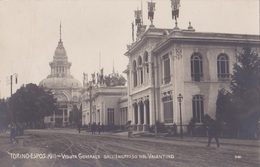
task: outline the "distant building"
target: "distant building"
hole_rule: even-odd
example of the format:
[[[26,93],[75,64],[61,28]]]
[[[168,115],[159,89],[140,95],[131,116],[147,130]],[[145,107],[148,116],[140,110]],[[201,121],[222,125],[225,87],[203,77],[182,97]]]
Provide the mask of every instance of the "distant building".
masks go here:
[[[185,131],[188,124],[192,117],[195,119],[197,125],[201,125],[203,116],[207,114],[215,119],[216,103],[218,91],[223,88],[228,89],[231,75],[233,71],[233,64],[236,63],[236,55],[246,42],[252,45],[254,50],[259,51],[260,36],[256,35],[231,34],[219,33],[210,33],[196,32],[190,24],[188,29],[178,29],[180,28],[168,29],[156,28],[152,25],[147,31],[144,26],[138,30],[137,41],[128,46],[128,50],[125,54],[129,59],[129,65],[127,69],[128,89],[128,116],[137,131],[146,131],[148,126],[154,125],[156,121],[162,122],[168,125],[172,125],[176,123],[179,129],[180,121],[180,108],[177,98],[180,93],[183,97],[183,101],[181,102],[182,114],[182,123]]]
[[[96,79],[94,78],[95,74],[94,74],[92,79],[93,80],[84,84],[84,89],[82,92],[83,97],[82,102],[82,124],[89,125],[87,124],[98,123],[110,126],[114,126],[125,125],[128,120],[128,106],[127,99],[122,98],[127,95],[127,87],[123,86],[113,86],[109,87],[102,81],[101,77]],[[97,74],[98,77],[102,75]]]
[[[49,64],[51,68],[51,74],[47,76],[47,78],[42,80],[39,85],[45,87],[49,89],[54,93],[54,97],[57,98],[58,106],[58,111],[54,112],[52,116],[45,117],[45,123],[50,124],[57,126],[64,126],[68,124],[69,120],[69,113],[72,109],[75,104],[78,108],[79,108],[81,104],[81,96],[82,86],[80,82],[73,77],[70,73],[70,68],[72,64],[72,63],[68,62],[68,58],[64,47],[61,38],[59,39],[58,45],[54,53],[53,60],[53,61],[49,63]]]

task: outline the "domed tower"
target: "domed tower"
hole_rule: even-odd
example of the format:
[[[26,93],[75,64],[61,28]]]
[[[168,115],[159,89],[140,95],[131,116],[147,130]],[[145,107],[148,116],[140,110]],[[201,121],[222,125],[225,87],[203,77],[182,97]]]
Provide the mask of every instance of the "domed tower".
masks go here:
[[[61,38],[61,24],[60,27],[60,38],[58,44],[58,45],[55,50],[53,58],[53,61],[49,63],[49,64],[51,68],[51,74],[41,81],[39,85],[47,88],[51,90],[56,98],[59,106],[58,107],[58,111],[53,114],[55,115],[48,117],[45,118],[45,122],[48,123],[58,126],[64,126],[69,123],[69,113],[72,109],[72,108],[76,106],[79,108],[81,103],[80,101],[81,99],[81,92],[82,88],[81,83],[70,74],[70,68],[72,64],[72,63],[68,62],[68,57]]]

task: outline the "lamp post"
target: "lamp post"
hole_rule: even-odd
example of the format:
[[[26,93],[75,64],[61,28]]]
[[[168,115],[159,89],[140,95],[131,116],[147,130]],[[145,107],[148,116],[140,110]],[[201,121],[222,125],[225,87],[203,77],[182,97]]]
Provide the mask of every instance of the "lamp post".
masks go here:
[[[90,107],[90,124],[92,124],[92,84],[91,82],[89,87],[88,91],[89,89],[89,93]]]
[[[11,93],[10,97],[12,97],[12,93],[13,83],[13,75],[15,78],[15,82],[17,85],[18,79],[18,75],[19,74],[15,73],[11,75],[10,76],[10,93]],[[17,120],[16,116],[16,112],[14,112],[13,115],[13,121],[16,125]]]
[[[182,123],[182,114],[181,107],[181,103],[183,99],[183,97],[180,93],[177,98],[178,102],[179,102],[180,110],[180,134],[181,138],[183,138],[183,134]]]
[[[148,71],[148,64],[151,64],[152,74],[153,80],[152,78],[153,84],[153,89],[154,103],[154,113],[155,127],[155,135],[156,137],[158,133],[157,130],[156,119],[157,121],[156,114],[156,97],[155,82],[155,70],[154,63],[148,62],[146,62],[147,69]]]
[[[19,74],[15,73],[11,75],[10,76],[10,82],[11,90],[10,88],[11,94],[12,97],[12,93],[13,79],[13,75],[15,78],[15,82],[17,85],[18,79],[18,75]]]

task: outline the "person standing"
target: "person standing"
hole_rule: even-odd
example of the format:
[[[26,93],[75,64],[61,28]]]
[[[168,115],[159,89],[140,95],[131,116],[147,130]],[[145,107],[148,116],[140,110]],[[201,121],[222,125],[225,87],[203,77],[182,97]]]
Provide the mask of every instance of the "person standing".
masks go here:
[[[81,130],[81,123],[78,123],[78,131],[80,134]]]
[[[210,147],[211,141],[213,137],[215,138],[217,145],[217,147],[221,146],[219,145],[218,134],[218,130],[217,125],[215,120],[211,119],[210,119],[207,124],[206,128],[208,129],[208,142],[207,147]]]
[[[100,121],[97,125],[97,129],[100,135],[101,129]]]
[[[105,128],[104,124],[102,123],[101,127],[101,131],[104,132]]]
[[[13,140],[18,143],[19,142],[17,138],[16,140],[16,131],[15,126],[12,126],[10,132],[10,140],[12,144],[13,142]]]

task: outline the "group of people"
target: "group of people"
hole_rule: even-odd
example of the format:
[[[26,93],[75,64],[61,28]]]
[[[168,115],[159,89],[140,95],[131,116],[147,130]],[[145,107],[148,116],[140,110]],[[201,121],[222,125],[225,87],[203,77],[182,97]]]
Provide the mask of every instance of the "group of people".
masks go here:
[[[91,125],[90,123],[89,126],[91,130],[92,134],[95,134],[96,130],[99,134],[102,132],[104,132],[104,126],[103,122],[101,126],[99,122],[97,125],[94,121]],[[81,128],[82,126],[80,122],[77,127],[78,127],[78,132],[80,133],[81,132]]]
[[[92,134],[95,134],[96,130],[99,134],[102,132],[104,132],[104,125],[103,122],[101,126],[100,123],[100,121],[97,125],[96,122],[93,122],[90,126]]]
[[[205,123],[208,133],[208,142],[207,146],[209,147],[211,143],[212,138],[215,138],[217,146],[218,147],[220,146],[218,138],[218,130],[216,121],[212,119],[210,119]],[[100,123],[96,124],[94,121],[92,124],[89,124],[91,131],[92,134],[95,134],[96,130],[99,134],[102,132],[104,132],[104,124],[100,125]],[[131,121],[128,121],[125,126],[128,132],[128,138],[132,138],[133,133],[132,124],[131,126]],[[15,130],[13,127],[11,130],[11,134],[10,139],[12,143],[12,140],[18,141],[15,138]],[[78,128],[79,134],[81,131],[81,124],[78,124]],[[177,130],[177,127],[176,128]]]

